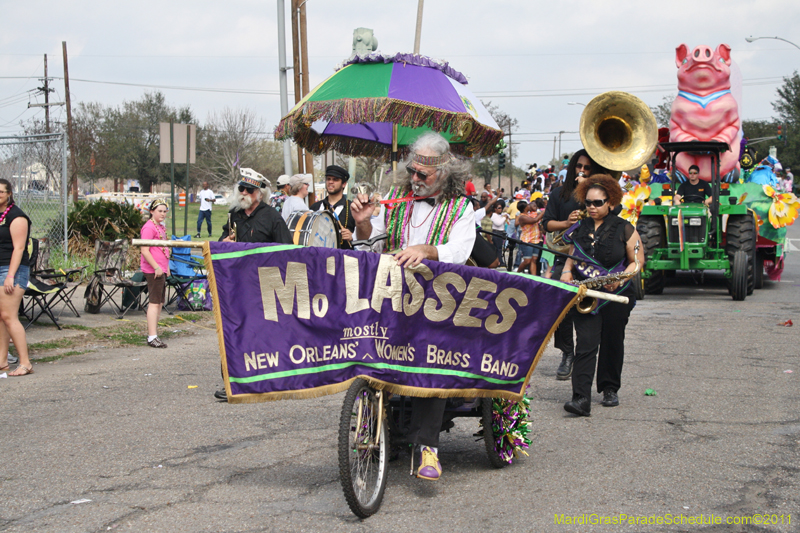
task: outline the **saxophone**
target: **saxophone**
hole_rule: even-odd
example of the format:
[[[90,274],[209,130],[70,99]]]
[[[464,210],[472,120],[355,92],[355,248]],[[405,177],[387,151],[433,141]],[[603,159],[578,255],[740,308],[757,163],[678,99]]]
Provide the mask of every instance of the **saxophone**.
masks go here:
[[[640,242],[636,241],[634,252],[635,260],[635,267],[634,271],[628,272],[621,272],[614,274],[592,278],[575,282],[574,285],[586,287],[588,289],[598,289],[605,285],[613,283],[627,280],[636,276],[641,271],[641,266],[638,257],[640,246]],[[594,311],[598,304],[597,299],[592,297],[585,297],[577,303],[576,308],[579,313],[588,314]]]
[[[228,213],[228,217],[229,237],[233,240],[231,241],[236,242],[237,237],[236,234],[236,224],[232,222],[230,212]]]

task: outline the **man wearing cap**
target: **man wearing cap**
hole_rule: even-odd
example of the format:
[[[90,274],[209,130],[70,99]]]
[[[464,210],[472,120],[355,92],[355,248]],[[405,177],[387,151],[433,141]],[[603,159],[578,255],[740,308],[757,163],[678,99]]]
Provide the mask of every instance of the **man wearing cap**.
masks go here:
[[[285,201],[281,213],[284,220],[288,222],[289,216],[293,213],[299,211],[308,211],[309,209],[306,204],[305,199],[308,195],[309,189],[313,182],[310,174],[295,174],[289,179],[290,194]]]
[[[200,202],[200,208],[197,223],[197,231],[196,238],[200,238],[203,219],[206,221],[208,230],[208,236],[212,237],[212,225],[211,216],[212,204],[215,203],[215,195],[209,187],[208,181],[203,181],[203,190],[200,191],[197,196]]]
[[[243,175],[234,194],[235,198],[234,206],[229,213],[229,220],[231,227],[226,223],[223,227],[223,232],[220,240],[227,242],[270,242],[292,244],[292,237],[284,221],[275,209],[263,202],[263,189],[267,184],[256,178]]]
[[[263,200],[263,189],[267,184],[254,177],[242,175],[237,188],[233,194],[235,198],[234,205],[230,211],[228,221],[223,227],[223,231],[220,241],[227,242],[255,242],[289,244],[294,242],[285,222],[276,209],[266,204]],[[215,397],[222,400],[227,400],[226,392],[224,388],[213,393]]]
[[[428,132],[419,137],[411,147],[404,175],[400,176],[387,194],[387,199],[399,201],[392,210],[382,207],[379,216],[371,220],[373,208],[367,195],[359,194],[350,206],[356,223],[356,239],[363,240],[388,232],[388,240],[378,242],[375,246],[378,252],[385,247],[389,250],[401,250],[394,256],[398,265],[406,267],[417,266],[425,259],[463,265],[471,254],[476,236],[473,208],[470,199],[464,196],[465,181],[469,171],[469,165],[452,157],[448,141],[438,133]],[[442,471],[438,456],[439,435],[443,421],[446,399],[412,397],[411,418],[405,438],[419,447],[414,452],[415,464],[419,465],[416,474],[419,479],[438,480]]]
[[[328,195],[325,199],[314,203],[309,207],[313,211],[318,211],[327,210],[333,213],[339,225],[341,238],[338,247],[342,249],[353,249],[351,244],[355,227],[355,221],[352,216],[350,206],[350,202],[344,197],[343,190],[350,177],[349,172],[340,166],[335,165],[331,165],[326,168],[326,173],[325,184]]]
[[[290,177],[285,174],[278,176],[276,184],[277,190],[270,196],[270,205],[280,213],[284,202],[289,193],[289,181]]]

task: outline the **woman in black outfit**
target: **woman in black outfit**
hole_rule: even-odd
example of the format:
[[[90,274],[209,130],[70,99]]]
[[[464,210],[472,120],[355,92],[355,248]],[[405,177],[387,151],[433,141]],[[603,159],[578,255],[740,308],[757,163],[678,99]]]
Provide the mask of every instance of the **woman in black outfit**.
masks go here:
[[[644,265],[644,253],[641,246],[635,251],[640,239],[635,227],[612,212],[622,199],[622,192],[617,181],[610,176],[600,174],[584,180],[576,189],[575,196],[579,202],[586,205],[588,217],[565,235],[565,241],[573,244],[570,254],[586,258],[581,263],[567,258],[560,280],[568,282],[623,272],[633,272],[636,268],[636,253],[640,267]],[[596,310],[589,314],[575,313],[574,320],[577,338],[572,378],[573,398],[563,406],[566,411],[581,416],[591,416],[591,387],[597,362],[597,391],[603,393],[602,406],[611,407],[619,405],[617,393],[621,384],[621,372],[623,364],[625,330],[631,310],[635,305],[635,292],[630,280],[603,285],[603,291],[629,297],[629,304],[623,304],[601,300]]]
[[[18,317],[18,312],[28,283],[29,271],[29,257],[27,244],[30,236],[30,219],[14,202],[11,182],[5,179],[0,179],[0,283],[4,284],[0,290],[0,372],[6,372],[9,368],[7,357],[10,340],[13,340],[19,360],[19,364],[14,371],[10,372],[8,376],[23,376],[34,373],[28,354],[25,330]]]
[[[544,232],[553,232],[566,230],[579,220],[582,206],[573,196],[576,186],[583,180],[595,174],[609,172],[594,162],[585,150],[581,149],[574,154],[569,163],[564,183],[552,189],[546,209],[541,223]],[[554,346],[562,352],[562,360],[557,370],[556,377],[560,380],[567,380],[571,377],[574,354],[573,329],[573,318],[574,312],[570,312],[561,323],[554,335]],[[556,279],[560,277],[566,259],[556,255],[550,277]]]

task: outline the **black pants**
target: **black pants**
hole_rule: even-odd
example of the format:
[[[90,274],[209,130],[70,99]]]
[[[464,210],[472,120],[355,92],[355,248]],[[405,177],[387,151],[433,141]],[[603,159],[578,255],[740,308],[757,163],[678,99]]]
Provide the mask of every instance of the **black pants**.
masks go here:
[[[577,338],[572,378],[573,395],[591,398],[591,387],[594,379],[595,367],[597,365],[597,391],[601,392],[608,388],[616,392],[621,387],[621,374],[624,357],[624,347],[625,329],[635,300],[628,304],[623,304],[611,302],[602,307],[596,315],[575,313],[574,322]]]
[[[574,316],[577,312],[573,308],[565,317],[560,324],[553,336],[554,344],[555,348],[564,353],[571,354],[575,353],[575,346],[573,338]],[[555,261],[551,273],[551,279],[559,280],[565,263],[565,259],[558,257]]]
[[[492,235],[492,240],[495,247],[495,251],[498,258],[500,262],[500,266],[505,266],[505,261],[503,255],[503,247],[505,242],[504,238],[496,236],[497,235]]]
[[[434,447],[438,447],[439,443],[439,436],[442,424],[446,402],[448,400],[441,398],[424,398],[412,397],[411,402],[411,418],[408,429],[407,436],[409,442],[414,444]]]

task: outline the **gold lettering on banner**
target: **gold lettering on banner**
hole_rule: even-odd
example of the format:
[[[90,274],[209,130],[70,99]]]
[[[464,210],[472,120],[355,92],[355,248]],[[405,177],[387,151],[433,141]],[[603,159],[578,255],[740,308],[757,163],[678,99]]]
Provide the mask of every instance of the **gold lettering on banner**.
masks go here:
[[[369,300],[365,298],[359,298],[360,275],[359,268],[359,260],[355,257],[344,255],[344,262],[345,283],[346,297],[346,305],[345,312],[349,315],[369,308]]]
[[[480,292],[496,293],[497,289],[496,283],[473,276],[468,286],[464,297],[453,318],[453,325],[463,327],[482,327],[482,320],[470,315],[471,309],[486,309],[489,303],[487,300],[480,298]]]
[[[326,273],[330,275],[335,275],[335,256],[331,256],[326,259]]]
[[[303,319],[310,319],[311,312],[310,307],[309,288],[306,263],[288,262],[286,266],[286,282],[283,281],[279,267],[258,267],[258,271],[265,319],[278,322],[276,298],[280,303],[284,314],[291,315],[294,310],[295,292],[297,296],[297,317]]]
[[[397,312],[402,312],[402,291],[403,287],[402,276],[402,270],[394,258],[388,255],[381,255],[380,257],[373,289],[371,307],[380,314],[384,298],[390,298],[392,303],[392,311]],[[386,285],[387,280],[391,283]]]
[[[494,301],[501,315],[499,318],[495,313],[486,318],[485,329],[491,333],[498,334],[504,333],[512,327],[517,317],[516,311],[509,301],[515,300],[521,308],[528,304],[528,300],[525,293],[515,288],[507,288],[500,293]]]
[[[312,304],[312,309],[316,317],[324,317],[327,313],[329,304],[326,294],[317,294],[313,297]]]
[[[410,267],[404,267],[404,273],[405,281],[409,292],[403,296],[403,300],[404,312],[406,316],[411,316],[417,312],[423,304],[425,299],[424,287],[416,279],[415,274],[421,274],[424,280],[429,281],[433,278],[433,274],[429,267],[423,264]]]
[[[279,363],[279,352],[269,353],[264,353],[256,354],[253,350],[250,354],[244,353],[244,356],[246,371],[250,371],[252,369],[263,369],[277,367]]]
[[[462,293],[466,290],[466,283],[462,277],[453,272],[445,272],[437,276],[433,281],[433,288],[441,303],[441,306],[437,308],[437,303],[435,299],[428,299],[424,305],[424,313],[425,317],[434,322],[441,322],[446,320],[454,313],[456,306],[456,302],[446,286],[451,285],[455,288],[457,292]]]

